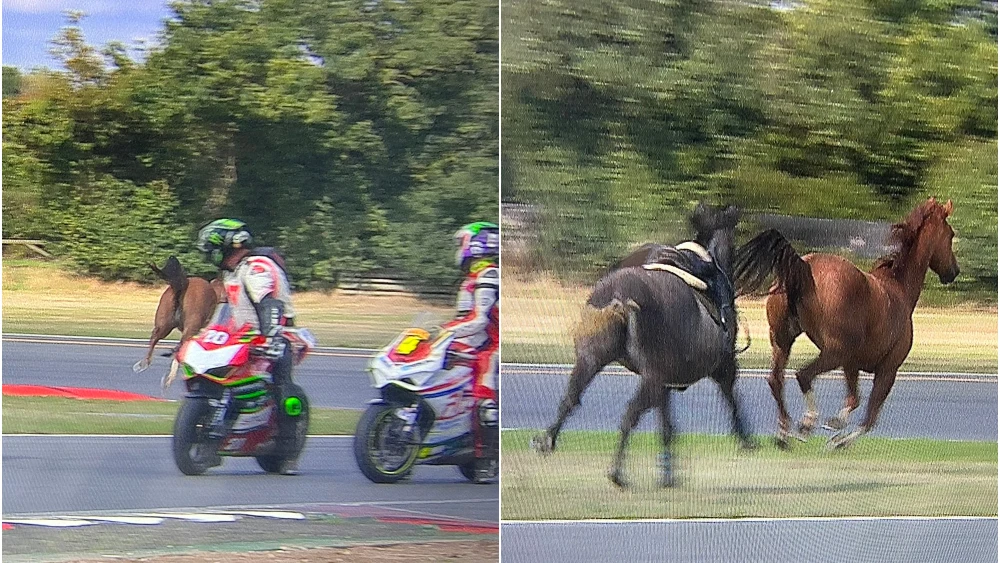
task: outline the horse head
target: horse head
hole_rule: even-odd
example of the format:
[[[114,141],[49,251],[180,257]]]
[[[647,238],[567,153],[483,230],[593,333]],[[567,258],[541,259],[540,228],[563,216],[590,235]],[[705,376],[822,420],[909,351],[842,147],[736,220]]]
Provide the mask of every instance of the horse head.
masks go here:
[[[944,284],[951,283],[958,275],[960,270],[952,248],[954,231],[947,221],[954,208],[951,199],[942,205],[931,197],[912,211],[902,222],[892,225],[892,237],[900,246],[900,250],[881,262],[891,270],[905,267],[906,263],[911,261],[920,262],[922,257],[927,259],[926,265],[939,276],[939,280]]]
[[[954,281],[959,274],[960,269],[953,251],[953,240],[955,232],[947,221],[953,210],[953,205],[951,199],[942,205],[936,202],[933,197],[927,201],[933,205],[933,211],[928,214],[928,218],[925,222],[924,229],[928,231],[925,236],[929,237],[931,250],[929,268],[937,274],[942,284],[948,284]]]
[[[703,203],[699,203],[690,218],[691,225],[696,231],[696,241],[707,249],[722,269],[728,274],[732,275],[735,243],[735,229],[740,217],[738,209],[732,205],[721,207],[709,206]]]

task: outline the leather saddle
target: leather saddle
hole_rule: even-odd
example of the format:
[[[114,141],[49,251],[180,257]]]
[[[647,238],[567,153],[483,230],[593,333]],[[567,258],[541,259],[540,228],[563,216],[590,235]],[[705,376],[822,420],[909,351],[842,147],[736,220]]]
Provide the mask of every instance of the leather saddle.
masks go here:
[[[704,247],[695,242],[686,242],[673,246],[664,246],[653,249],[650,253],[642,267],[647,270],[668,272],[678,277],[695,290],[695,295],[702,303],[713,319],[717,324],[722,325],[720,306],[709,293],[712,276],[717,269],[711,256]]]

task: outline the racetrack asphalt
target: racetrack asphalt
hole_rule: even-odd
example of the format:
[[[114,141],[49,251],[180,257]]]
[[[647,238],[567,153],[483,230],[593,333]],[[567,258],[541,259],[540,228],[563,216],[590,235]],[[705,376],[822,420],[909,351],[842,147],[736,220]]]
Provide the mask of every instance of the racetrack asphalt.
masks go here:
[[[473,485],[463,478],[455,467],[417,466],[410,480],[394,485],[377,485],[366,480],[356,467],[350,437],[310,437],[300,462],[300,476],[265,475],[252,459],[226,459],[224,464],[199,477],[185,477],[174,466],[168,437],[3,436],[3,517],[22,515],[226,506],[278,506],[307,503],[389,503],[395,506],[410,506],[415,512],[496,523],[499,515],[498,485]],[[42,342],[24,342],[5,334],[2,351],[3,382],[111,389],[160,396],[159,377],[169,369],[169,359],[158,357],[148,371],[134,375],[131,365],[145,353],[141,343],[100,340],[65,345],[48,338],[31,338]],[[371,351],[327,350],[305,360],[294,373],[315,406],[363,409],[376,394],[364,369]],[[183,386],[177,381],[165,396],[176,399],[182,396]]]

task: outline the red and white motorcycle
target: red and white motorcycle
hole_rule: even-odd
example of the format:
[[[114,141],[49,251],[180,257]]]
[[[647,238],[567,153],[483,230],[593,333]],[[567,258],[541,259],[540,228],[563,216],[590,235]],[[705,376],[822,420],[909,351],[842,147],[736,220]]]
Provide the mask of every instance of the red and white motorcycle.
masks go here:
[[[293,383],[285,397],[280,397],[268,371],[273,358],[269,356],[268,339],[248,325],[236,327],[227,305],[222,305],[211,323],[196,336],[185,343],[178,352],[176,358],[181,368],[187,391],[175,420],[173,435],[173,452],[176,465],[185,475],[198,475],[221,462],[221,457],[254,457],[262,469],[268,472],[279,472],[284,460],[297,458],[304,445],[308,428],[309,412],[308,401],[302,389]],[[294,364],[300,363],[315,345],[315,340],[307,329],[286,328],[282,334],[292,344]],[[295,422],[295,441],[289,451],[281,451],[277,440],[278,424],[281,417]]]

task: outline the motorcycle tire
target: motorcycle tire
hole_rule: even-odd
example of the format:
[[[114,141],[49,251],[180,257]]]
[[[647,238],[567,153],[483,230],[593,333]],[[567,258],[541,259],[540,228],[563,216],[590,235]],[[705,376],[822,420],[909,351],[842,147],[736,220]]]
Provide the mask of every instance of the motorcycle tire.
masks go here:
[[[180,471],[186,475],[201,475],[209,468],[218,464],[218,453],[209,449],[208,445],[207,432],[213,413],[213,408],[207,398],[184,398],[174,423],[172,448],[175,463]]]
[[[299,398],[301,402],[301,411],[295,418],[295,440],[289,452],[280,452],[275,454],[255,456],[255,458],[259,466],[268,473],[280,473],[283,464],[286,460],[298,458],[304,448],[308,432],[309,416],[309,406],[307,398],[302,388],[292,383],[290,388],[294,396]],[[279,413],[279,417],[285,415]],[[277,408],[282,408],[279,404]]]
[[[472,483],[479,484],[488,484],[495,481],[497,475],[494,473],[484,477],[477,473],[478,464],[480,460],[473,460],[473,461],[457,466],[462,476]]]
[[[356,428],[354,440],[354,452],[357,465],[366,478],[375,483],[395,483],[408,477],[414,467],[419,450],[419,444],[410,443],[408,439],[397,434],[402,433],[403,423],[395,414],[398,406],[385,404],[370,405],[362,416]],[[387,463],[384,456],[386,447],[392,447],[394,456],[399,462]]]

